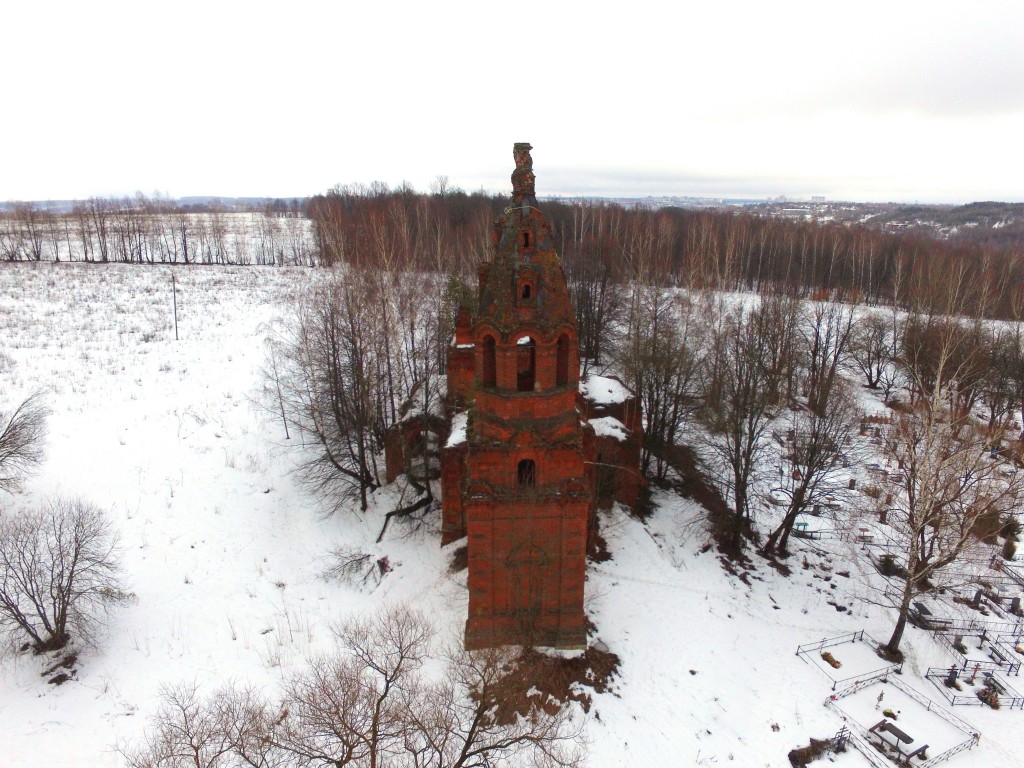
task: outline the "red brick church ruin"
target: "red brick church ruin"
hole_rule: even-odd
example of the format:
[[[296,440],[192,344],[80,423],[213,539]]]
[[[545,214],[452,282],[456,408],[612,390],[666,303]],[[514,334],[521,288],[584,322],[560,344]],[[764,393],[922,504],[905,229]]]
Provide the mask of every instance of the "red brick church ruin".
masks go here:
[[[581,382],[577,326],[564,273],[549,226],[536,201],[530,144],[514,145],[513,199],[494,227],[491,260],[480,265],[477,311],[460,308],[447,368],[446,442],[441,452],[443,544],[467,536],[469,608],[465,639],[468,649],[510,643],[576,647],[586,644],[584,585],[588,538],[595,530],[595,508],[617,501],[635,507],[643,482],[639,472],[642,419],[636,401],[616,379],[593,376]],[[409,439],[390,440],[391,454],[398,454]],[[403,463],[389,454],[389,475]]]

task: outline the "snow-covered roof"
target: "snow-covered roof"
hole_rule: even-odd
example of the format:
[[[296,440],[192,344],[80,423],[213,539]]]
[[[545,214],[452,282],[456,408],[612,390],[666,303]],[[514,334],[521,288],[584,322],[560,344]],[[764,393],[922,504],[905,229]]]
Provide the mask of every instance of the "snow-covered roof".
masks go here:
[[[452,420],[451,430],[447,441],[445,447],[448,448],[454,447],[467,441],[468,412],[462,412],[455,415]]]
[[[589,422],[598,437],[612,437],[620,441],[625,441],[629,435],[629,430],[616,418],[609,416],[597,418],[589,420]]]
[[[424,414],[424,410],[430,416],[444,418],[445,399],[447,395],[447,377],[442,375],[429,376],[426,401],[424,403],[424,386],[422,381],[416,384],[400,411],[399,424],[408,421]]]
[[[585,398],[596,405],[611,405],[625,402],[631,395],[629,391],[622,383],[615,379],[596,375],[590,375],[579,383],[580,391]]]

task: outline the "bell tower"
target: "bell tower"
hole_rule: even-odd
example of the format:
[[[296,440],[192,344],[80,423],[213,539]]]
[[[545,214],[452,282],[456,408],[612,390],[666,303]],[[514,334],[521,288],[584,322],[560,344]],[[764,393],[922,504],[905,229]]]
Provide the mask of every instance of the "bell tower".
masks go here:
[[[492,259],[480,265],[478,310],[474,318],[462,318],[450,362],[460,359],[468,374],[472,355],[472,385],[453,386],[457,378],[449,374],[449,396],[469,403],[458,488],[444,489],[445,532],[449,539],[461,529],[468,535],[469,614],[466,627],[466,647],[473,648],[512,643],[574,647],[586,644],[583,603],[587,530],[594,503],[593,481],[585,463],[584,432],[577,407],[579,366],[577,326],[561,262],[555,249],[551,229],[536,201],[530,144],[515,143],[512,201],[496,223],[492,239]]]

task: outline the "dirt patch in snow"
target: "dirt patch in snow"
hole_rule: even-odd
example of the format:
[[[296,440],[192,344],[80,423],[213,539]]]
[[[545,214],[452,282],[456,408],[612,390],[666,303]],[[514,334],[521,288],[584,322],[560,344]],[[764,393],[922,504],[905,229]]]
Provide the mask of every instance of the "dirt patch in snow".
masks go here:
[[[468,569],[468,545],[464,545],[454,550],[451,556],[448,568],[449,573],[454,574]]]
[[[688,446],[674,446],[669,449],[668,462],[680,473],[681,478],[672,484],[674,490],[686,498],[694,500],[707,511],[712,533],[719,552],[729,559],[749,567],[750,563],[743,550],[743,538],[737,543],[735,533],[735,516],[721,495],[699,469],[696,453]],[[750,535],[749,525],[741,533],[748,539]]]
[[[795,768],[805,768],[811,762],[824,755],[828,749],[830,742],[827,740],[820,740],[811,738],[808,746],[802,748],[791,750],[788,756],[791,765]]]
[[[551,656],[527,647],[517,660],[515,668],[510,670],[502,682],[503,691],[496,697],[499,703],[496,715],[500,722],[512,722],[517,716],[526,714],[534,707],[541,707],[552,712],[568,701],[577,701],[588,713],[592,703],[591,692],[601,693],[610,690],[610,685],[620,666],[620,657],[598,644],[591,646],[582,654],[570,657]]]

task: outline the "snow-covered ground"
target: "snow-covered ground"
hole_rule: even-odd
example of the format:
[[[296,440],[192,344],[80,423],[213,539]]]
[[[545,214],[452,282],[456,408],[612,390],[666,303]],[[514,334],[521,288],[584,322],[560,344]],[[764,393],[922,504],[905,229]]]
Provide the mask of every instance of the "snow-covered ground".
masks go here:
[[[0,266],[0,403],[7,407],[32,390],[44,388],[52,411],[46,462],[19,495],[0,498],[5,507],[30,507],[53,495],[79,496],[107,509],[120,530],[126,576],[137,599],[113,612],[97,647],[82,654],[76,679],[60,687],[45,684],[40,658],[7,653],[0,661],[0,766],[119,766],[115,744],[139,741],[164,685],[195,681],[208,692],[227,681],[248,681],[270,689],[331,640],[331,621],[397,601],[425,609],[442,636],[459,636],[466,613],[465,573],[448,574],[450,553],[429,528],[410,538],[400,526],[375,545],[383,514],[394,506],[396,489],[379,490],[367,514],[347,510],[327,518],[288,472],[296,459],[274,414],[253,405],[264,355],[265,326],[319,278],[312,270],[176,266],[180,340],[175,341],[169,267],[16,264]],[[724,570],[702,524],[702,511],[689,501],[659,492],[655,514],[644,525],[617,508],[602,519],[613,560],[589,566],[586,602],[599,639],[623,659],[613,692],[596,695],[588,723],[589,765],[605,768],[627,765],[784,766],[789,750],[835,733],[843,722],[822,704],[832,689],[827,675],[795,654],[797,645],[860,630],[883,640],[891,630],[892,614],[864,600],[874,572],[852,541],[799,541],[788,578],[761,563],[743,579]],[[1014,768],[1024,763],[1017,713],[970,706],[955,713],[982,732],[981,745],[952,759],[950,765]],[[377,586],[352,587],[318,577],[330,548],[345,545],[387,559],[393,568]],[[935,700],[923,675],[929,666],[949,666],[949,655],[926,632],[909,628],[903,681]],[[836,760],[844,766],[868,765],[859,754],[849,753]]]

